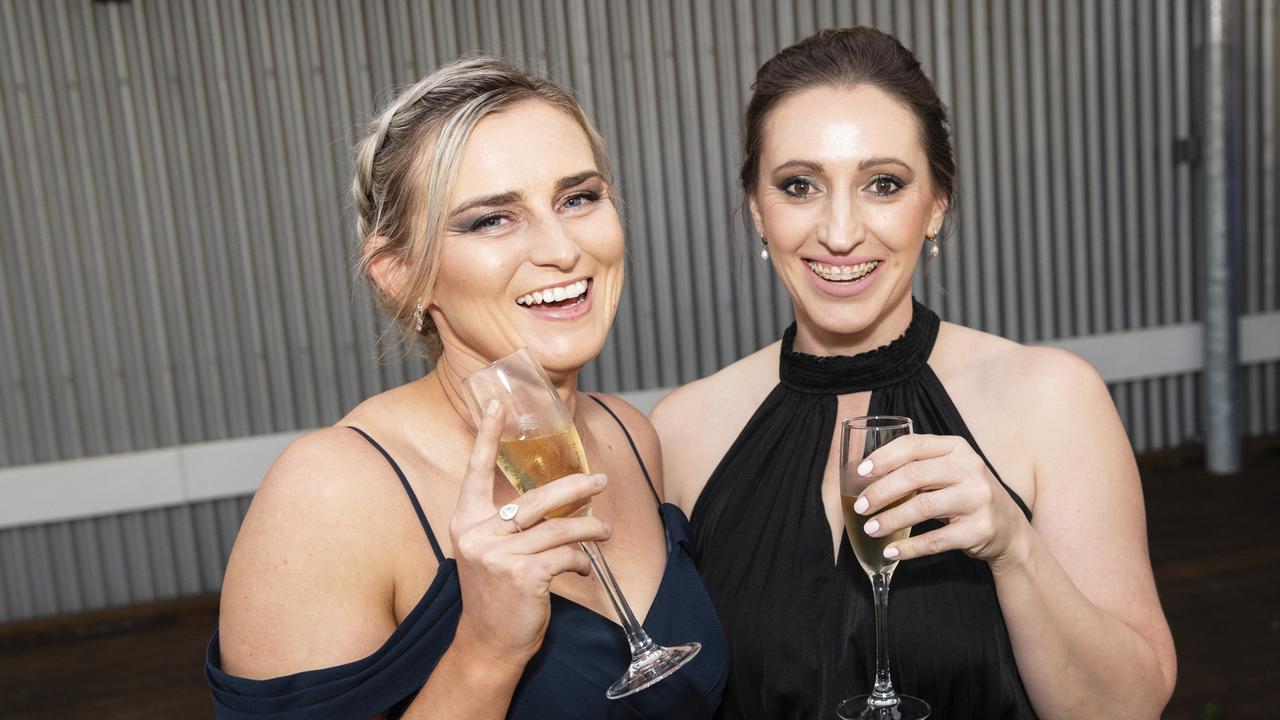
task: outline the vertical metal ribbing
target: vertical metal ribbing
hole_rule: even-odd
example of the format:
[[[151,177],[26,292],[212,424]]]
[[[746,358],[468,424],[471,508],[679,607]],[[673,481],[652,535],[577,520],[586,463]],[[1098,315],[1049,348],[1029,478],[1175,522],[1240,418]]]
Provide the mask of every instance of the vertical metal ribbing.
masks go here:
[[[242,436],[330,422],[360,399],[423,373],[423,361],[380,351],[378,312],[347,270],[355,250],[349,207],[351,141],[362,134],[376,100],[464,51],[499,50],[572,84],[609,142],[627,207],[630,274],[613,336],[583,379],[585,387],[618,390],[676,384],[712,371],[777,338],[791,307],[737,215],[740,124],[754,71],[771,53],[822,26],[866,23],[898,34],[920,57],[955,116],[962,196],[956,234],[916,289],[947,318],[1023,339],[1044,339],[1197,320],[1203,309],[1191,155],[1192,119],[1201,112],[1191,46],[1202,20],[1198,1],[1061,2],[827,0],[601,4],[583,0],[257,3],[136,0],[129,5],[24,0],[0,4],[0,212],[7,220],[0,249],[0,466]],[[76,609],[216,587],[243,500],[142,516],[75,521],[27,533],[0,532],[0,552],[34,554],[62,567],[53,576],[27,564],[3,569],[0,617]],[[1241,130],[1241,293],[1248,313],[1280,310],[1276,113],[1280,5],[1270,1],[1236,0],[1244,25]],[[1139,449],[1178,444],[1201,435],[1198,375],[1116,384],[1118,403]],[[1267,362],[1240,375],[1247,433],[1275,431],[1279,363]]]
[[[1238,266],[1240,246],[1236,193],[1240,187],[1234,173],[1241,134],[1236,109],[1239,76],[1238,39],[1239,2],[1228,0],[1207,0],[1205,7],[1205,90],[1204,117],[1205,237],[1204,289],[1205,295],[1204,331],[1205,353],[1205,428],[1207,464],[1211,472],[1222,474],[1236,473],[1240,468],[1242,448],[1240,399]]]

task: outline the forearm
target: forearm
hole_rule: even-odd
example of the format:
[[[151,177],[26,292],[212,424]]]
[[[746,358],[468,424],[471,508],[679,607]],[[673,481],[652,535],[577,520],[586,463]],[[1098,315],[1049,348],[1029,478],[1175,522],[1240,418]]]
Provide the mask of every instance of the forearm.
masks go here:
[[[523,673],[523,665],[509,657],[496,657],[455,637],[455,642],[446,650],[425,684],[403,716],[407,720],[421,720],[447,718],[465,718],[477,720],[505,719],[515,689]]]
[[[1028,528],[1024,545],[1012,561],[992,565],[997,593],[1025,688],[1040,719],[1096,717],[1158,718],[1171,693],[1173,668],[1164,668],[1155,649],[1137,630],[1100,609],[1082,594],[1036,532]]]

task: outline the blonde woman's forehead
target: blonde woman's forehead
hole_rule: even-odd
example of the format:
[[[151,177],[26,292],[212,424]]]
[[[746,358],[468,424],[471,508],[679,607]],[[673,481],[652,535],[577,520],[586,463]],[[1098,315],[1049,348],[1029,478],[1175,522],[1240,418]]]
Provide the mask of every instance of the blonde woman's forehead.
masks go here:
[[[530,196],[551,193],[560,178],[597,168],[588,135],[573,118],[545,102],[524,102],[482,119],[475,127],[463,151],[460,169],[449,204],[454,208],[478,196],[512,192]]]

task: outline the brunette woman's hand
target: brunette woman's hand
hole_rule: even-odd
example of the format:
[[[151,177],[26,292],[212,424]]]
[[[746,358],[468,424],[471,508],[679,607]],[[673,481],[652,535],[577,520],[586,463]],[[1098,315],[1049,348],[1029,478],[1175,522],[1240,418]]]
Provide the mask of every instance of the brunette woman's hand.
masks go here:
[[[553,577],[565,572],[589,575],[590,563],[579,542],[607,540],[613,529],[605,522],[590,516],[543,519],[547,514],[565,506],[578,506],[603,490],[606,480],[603,475],[570,475],[533,490],[513,501],[520,508],[513,519],[503,520],[495,509],[493,495],[495,462],[502,428],[502,410],[495,400],[481,422],[449,530],[464,604],[454,640],[480,659],[522,667],[540,647],[550,616],[550,587]]]
[[[884,552],[886,558],[902,560],[957,550],[996,566],[1013,561],[1026,549],[1026,534],[1033,531],[1025,515],[970,444],[960,437],[914,434],[897,438],[869,455],[854,471],[872,480],[855,503],[854,510],[867,518],[864,528],[870,536],[883,537],[933,518],[942,521],[945,526],[888,545]],[[909,498],[896,507],[884,509],[905,497]]]

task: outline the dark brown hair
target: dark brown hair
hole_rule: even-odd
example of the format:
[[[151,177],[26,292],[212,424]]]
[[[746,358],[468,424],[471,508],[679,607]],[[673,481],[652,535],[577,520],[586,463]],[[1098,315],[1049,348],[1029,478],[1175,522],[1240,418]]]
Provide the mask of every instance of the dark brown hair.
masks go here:
[[[873,85],[897,99],[909,108],[917,119],[933,182],[950,208],[954,198],[955,163],[946,108],[941,102],[931,81],[924,73],[917,58],[893,36],[868,27],[853,27],[840,29],[824,29],[782,50],[759,68],[753,87],[753,95],[746,112],[745,154],[740,173],[741,186],[749,193],[755,189],[766,123],[771,110],[790,94],[813,87],[851,88],[863,84]]]

